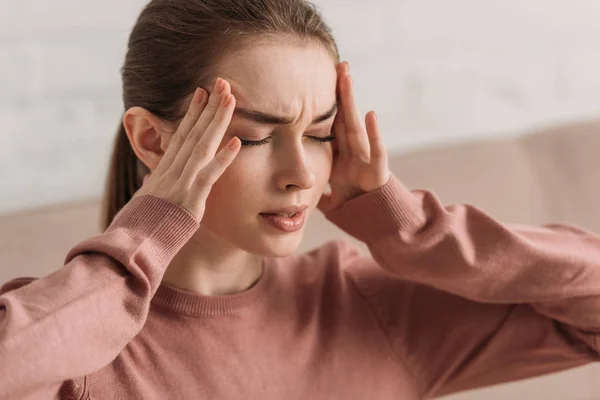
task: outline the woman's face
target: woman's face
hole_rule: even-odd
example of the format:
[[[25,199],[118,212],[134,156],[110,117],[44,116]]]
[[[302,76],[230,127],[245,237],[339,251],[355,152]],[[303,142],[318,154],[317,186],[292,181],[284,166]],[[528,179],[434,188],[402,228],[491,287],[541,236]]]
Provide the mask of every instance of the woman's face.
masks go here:
[[[288,255],[294,252],[300,243],[305,228],[293,233],[286,233],[267,224],[259,214],[289,206],[306,204],[309,208],[305,211],[307,219],[312,215],[329,180],[332,164],[332,143],[318,141],[313,138],[324,138],[330,135],[336,111],[336,73],[334,61],[327,51],[316,45],[295,46],[290,44],[266,44],[256,46],[243,57],[219,70],[219,76],[229,81],[236,100],[236,107],[291,120],[288,124],[263,123],[251,119],[236,111],[221,144],[220,149],[235,135],[243,141],[260,141],[264,139],[266,143],[258,145],[243,145],[236,159],[213,187],[208,198],[201,229],[208,229],[235,246],[251,253],[275,257]],[[326,120],[314,123],[314,120],[325,115],[330,115]]]

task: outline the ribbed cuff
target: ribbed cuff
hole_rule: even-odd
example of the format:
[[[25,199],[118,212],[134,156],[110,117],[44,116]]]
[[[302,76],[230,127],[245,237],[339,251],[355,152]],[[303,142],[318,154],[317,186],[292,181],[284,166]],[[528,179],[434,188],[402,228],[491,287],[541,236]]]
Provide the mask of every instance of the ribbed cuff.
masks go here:
[[[325,217],[345,232],[365,243],[370,244],[386,236],[403,231],[412,232],[425,224],[426,218],[420,198],[414,194],[397,179],[392,173],[389,181],[379,189],[362,195],[348,201],[339,207],[327,213]]]
[[[117,214],[108,228],[107,232],[118,229],[124,229],[133,239],[140,239],[152,247],[152,252],[162,264],[169,262],[198,229],[200,223],[192,213],[184,207],[158,197],[150,195],[144,195],[133,199]]]

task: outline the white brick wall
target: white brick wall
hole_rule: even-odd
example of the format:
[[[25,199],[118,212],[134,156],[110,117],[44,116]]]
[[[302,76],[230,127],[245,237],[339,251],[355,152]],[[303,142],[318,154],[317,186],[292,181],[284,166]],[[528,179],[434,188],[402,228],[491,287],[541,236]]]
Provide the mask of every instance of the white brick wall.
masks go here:
[[[337,35],[343,57],[351,62],[357,88],[358,102],[364,115],[371,108],[378,112],[387,144],[391,151],[430,145],[441,141],[464,140],[476,136],[515,135],[533,126],[589,116],[598,113],[600,98],[600,23],[600,1],[592,0],[316,0]],[[0,213],[29,207],[98,195],[101,191],[115,130],[122,109],[119,74],[129,31],[145,0],[78,1],[74,0],[3,0],[0,6]]]

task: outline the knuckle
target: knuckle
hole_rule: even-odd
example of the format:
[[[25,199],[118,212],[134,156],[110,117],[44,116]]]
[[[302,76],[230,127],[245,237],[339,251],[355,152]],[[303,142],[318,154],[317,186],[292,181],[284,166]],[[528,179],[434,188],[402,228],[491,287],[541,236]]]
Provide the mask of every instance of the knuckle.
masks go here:
[[[195,184],[200,186],[201,187],[207,186],[211,185],[209,174],[203,173],[199,173],[196,178],[195,180]]]
[[[193,152],[194,155],[203,158],[205,158],[209,156],[209,149],[205,147],[207,146],[202,145],[198,145],[194,147]]]
[[[367,164],[370,162],[369,157],[363,154],[352,154],[351,158],[358,163]]]
[[[183,144],[183,143],[185,139],[182,133],[178,132],[174,134],[170,142],[170,145],[174,145],[177,146]]]
[[[215,102],[209,102],[206,108],[209,112],[214,113],[219,109],[218,104],[215,104]]]
[[[220,151],[215,157],[215,161],[216,161],[220,164],[224,165],[227,164],[228,158],[229,158],[227,152],[225,151]]]
[[[223,124],[227,122],[227,116],[226,112],[218,112],[214,119],[218,124]]]
[[[163,174],[160,184],[162,185],[164,184],[169,186],[169,182],[176,182],[179,178],[178,174],[174,171],[170,169]]]
[[[186,142],[187,141],[191,141],[195,136],[196,131],[195,127],[191,129],[185,137]]]

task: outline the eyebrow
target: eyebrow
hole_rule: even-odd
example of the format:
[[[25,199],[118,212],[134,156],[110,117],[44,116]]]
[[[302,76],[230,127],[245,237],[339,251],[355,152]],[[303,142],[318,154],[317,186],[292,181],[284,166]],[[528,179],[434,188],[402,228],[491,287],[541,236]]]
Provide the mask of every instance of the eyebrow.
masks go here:
[[[268,125],[288,125],[293,123],[294,119],[290,117],[283,117],[269,114],[254,110],[242,108],[236,108],[233,113],[245,119],[261,124]],[[337,101],[328,112],[315,118],[310,125],[313,125],[324,121],[334,116],[338,107]]]

